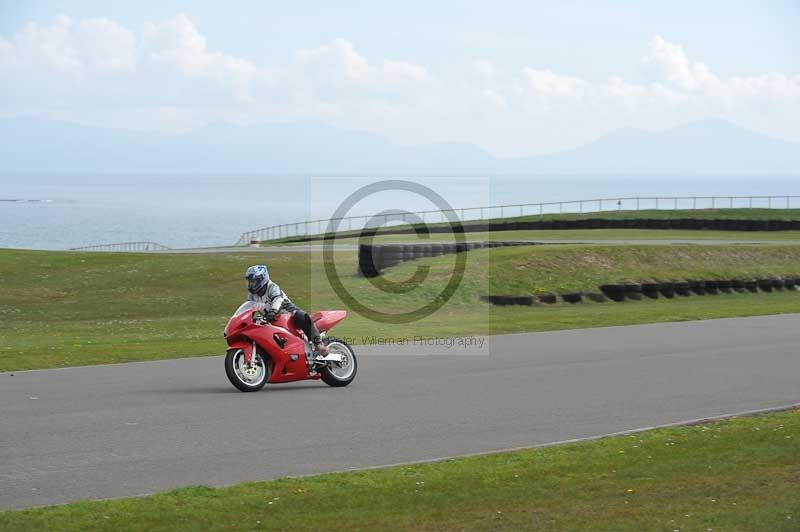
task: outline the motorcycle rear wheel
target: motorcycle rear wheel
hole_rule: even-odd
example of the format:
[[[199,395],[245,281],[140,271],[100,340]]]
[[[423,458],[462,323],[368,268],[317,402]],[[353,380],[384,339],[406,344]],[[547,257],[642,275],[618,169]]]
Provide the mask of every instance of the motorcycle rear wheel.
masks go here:
[[[354,380],[357,372],[357,360],[353,350],[346,342],[337,338],[331,337],[325,340],[325,341],[331,353],[341,354],[345,360],[341,367],[334,368],[326,367],[322,368],[320,372],[321,378],[327,385],[334,387],[341,387],[346,386]]]
[[[252,392],[260,390],[267,382],[271,373],[271,364],[267,358],[266,362],[258,352],[255,360],[257,368],[255,375],[249,378],[245,372],[244,363],[244,353],[242,349],[229,349],[226,354],[225,361],[225,371],[231,383],[238,389],[243,392]]]

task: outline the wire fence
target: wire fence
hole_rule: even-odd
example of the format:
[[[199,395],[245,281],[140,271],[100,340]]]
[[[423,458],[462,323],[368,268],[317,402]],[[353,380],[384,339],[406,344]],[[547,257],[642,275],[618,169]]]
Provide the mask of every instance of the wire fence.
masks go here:
[[[567,214],[599,213],[613,211],[726,209],[745,208],[758,208],[781,209],[800,208],[800,196],[791,195],[757,196],[730,196],[624,197],[535,203],[508,204],[447,210],[435,210],[395,212],[377,215],[363,215],[338,218],[325,218],[273,225],[242,233],[235,245],[247,245],[251,243],[322,234],[334,223],[338,231],[348,231],[388,225],[401,225],[411,223],[442,223],[455,215],[462,222],[516,217]]]
[[[171,248],[155,242],[149,241],[140,241],[136,242],[130,242],[106,244],[86,246],[82,247],[70,248],[71,251],[85,251],[108,252],[144,252],[170,250]]]

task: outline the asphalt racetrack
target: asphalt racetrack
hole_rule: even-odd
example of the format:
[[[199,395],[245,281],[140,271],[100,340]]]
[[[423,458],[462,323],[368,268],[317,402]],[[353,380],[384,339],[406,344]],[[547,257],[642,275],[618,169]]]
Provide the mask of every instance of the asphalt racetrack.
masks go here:
[[[800,403],[800,314],[474,338],[473,346],[409,344],[356,347],[361,367],[352,386],[335,390],[318,381],[269,386],[259,393],[241,394],[227,382],[221,357],[213,357],[0,374],[0,508],[24,507],[84,499],[129,496],[189,485],[216,485],[414,461],[547,443],[693,419]]]

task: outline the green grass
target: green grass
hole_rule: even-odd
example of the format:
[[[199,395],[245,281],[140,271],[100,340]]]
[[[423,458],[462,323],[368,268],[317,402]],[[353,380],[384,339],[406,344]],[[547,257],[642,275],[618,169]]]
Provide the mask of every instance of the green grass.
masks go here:
[[[656,530],[797,531],[800,514],[800,410],[742,418],[692,426],[663,429],[581,443],[383,469],[243,484],[219,489],[191,487],[145,497],[86,502],[0,513],[0,530],[11,532],[34,530],[97,531],[253,530],[338,531],[405,530],[423,531],[520,530]]]
[[[325,277],[320,253],[277,253],[262,257],[251,254],[115,254],[18,251],[0,250],[0,371],[222,354],[226,347],[221,333],[230,314],[245,297],[243,271],[252,263],[267,260],[273,277],[298,305],[309,310],[347,307],[336,295]],[[629,280],[744,277],[800,274],[800,246],[604,246],[558,245],[469,251],[464,279],[450,301],[428,319],[409,324],[375,323],[352,312],[334,333],[357,341],[366,334],[382,337],[476,335],[755,315],[800,312],[800,293],[723,295],[619,304],[613,303],[524,307],[494,307],[479,301],[480,295],[531,294],[595,289],[599,284]],[[412,310],[435,298],[451,275],[454,256],[414,261],[389,270],[384,278],[402,283],[421,265],[431,268],[423,285],[405,294],[384,293],[356,274],[356,253],[342,252],[335,254],[343,285],[359,300],[382,311],[395,313]]]
[[[636,246],[600,246],[561,245],[557,246],[512,247],[495,249],[491,254],[484,253],[475,257],[483,260],[486,268],[491,270],[490,287],[492,292],[499,293],[506,291],[522,293],[580,290],[588,291],[608,282],[704,279],[757,278],[775,275],[793,275],[800,267],[800,248],[792,246],[710,246],[682,245],[653,247],[644,245]]]

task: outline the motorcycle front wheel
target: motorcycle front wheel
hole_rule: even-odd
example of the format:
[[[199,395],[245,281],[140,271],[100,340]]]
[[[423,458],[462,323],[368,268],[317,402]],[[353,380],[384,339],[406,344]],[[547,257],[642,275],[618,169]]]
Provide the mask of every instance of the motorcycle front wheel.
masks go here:
[[[330,353],[338,354],[342,356],[343,360],[341,364],[336,364],[322,368],[320,372],[322,380],[331,387],[341,387],[346,386],[354,380],[357,372],[357,360],[353,350],[347,343],[342,340],[333,337],[326,340],[327,347]]]
[[[225,359],[225,371],[231,383],[238,389],[243,392],[251,392],[260,390],[266,383],[271,372],[271,366],[269,359],[265,360],[259,353],[255,354],[255,368],[248,368],[245,362],[244,353],[243,349],[231,349],[227,351]]]

